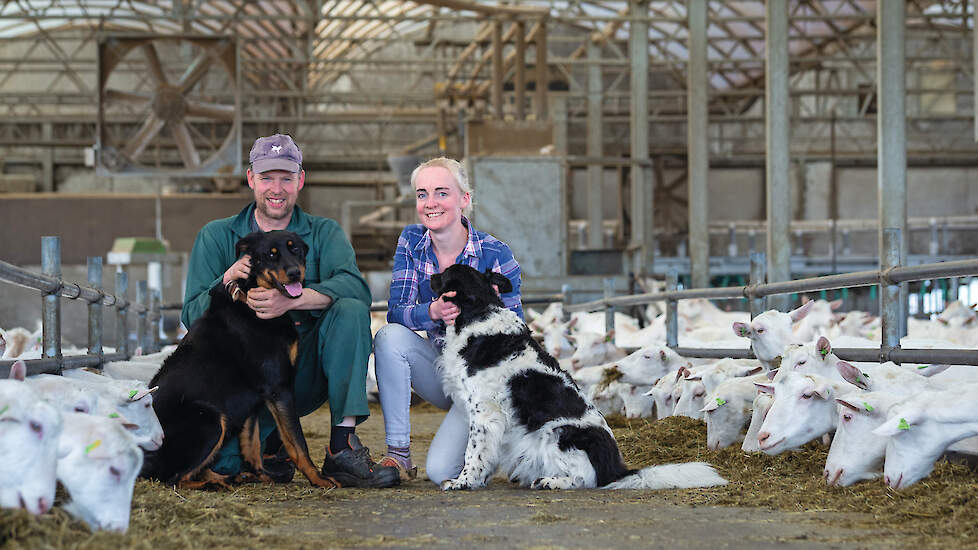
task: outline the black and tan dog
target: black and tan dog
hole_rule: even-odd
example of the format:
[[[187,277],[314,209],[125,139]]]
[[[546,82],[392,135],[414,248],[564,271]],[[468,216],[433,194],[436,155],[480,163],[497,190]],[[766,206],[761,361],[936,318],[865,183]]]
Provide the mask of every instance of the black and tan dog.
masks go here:
[[[220,283],[210,290],[211,305],[192,326],[176,350],[163,364],[150,385],[160,386],[154,397],[154,407],[164,430],[165,438],[161,449],[147,454],[142,476],[193,488],[210,484],[227,487],[227,476],[219,475],[208,468],[219,450],[229,440],[238,436],[246,467],[260,480],[270,481],[263,471],[257,415],[266,406],[274,418],[283,443],[291,459],[313,485],[324,487],[340,486],[334,479],[321,476],[312,463],[294,404],[293,387],[298,338],[293,322],[287,315],[267,320],[259,319],[246,303],[247,290],[257,287],[276,289],[292,299],[300,295],[308,247],[296,234],[286,231],[252,232],[236,244],[237,256],[248,254],[251,259],[250,277],[246,280],[234,281],[226,287]]]

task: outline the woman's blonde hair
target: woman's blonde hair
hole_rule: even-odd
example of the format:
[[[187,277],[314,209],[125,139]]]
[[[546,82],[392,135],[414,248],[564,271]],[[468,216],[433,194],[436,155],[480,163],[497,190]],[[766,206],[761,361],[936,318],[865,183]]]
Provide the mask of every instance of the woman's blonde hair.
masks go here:
[[[468,179],[468,176],[462,164],[456,160],[445,157],[439,157],[427,161],[419,165],[412,171],[410,180],[413,189],[416,185],[416,179],[418,175],[423,169],[433,167],[441,167],[449,171],[456,183],[460,191],[463,195],[468,193],[470,200],[469,205],[463,209],[463,214],[467,215],[471,215],[473,201],[472,200],[474,194]]]

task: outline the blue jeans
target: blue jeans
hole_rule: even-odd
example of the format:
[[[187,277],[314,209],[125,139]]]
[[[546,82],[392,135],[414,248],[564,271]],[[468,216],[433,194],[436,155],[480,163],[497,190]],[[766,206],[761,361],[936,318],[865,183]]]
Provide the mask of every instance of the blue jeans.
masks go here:
[[[387,445],[397,447],[407,447],[410,443],[410,418],[409,413],[412,387],[420,397],[437,407],[448,411],[429,448],[425,468],[428,478],[436,483],[457,477],[464,464],[464,456],[469,428],[467,415],[463,407],[452,403],[451,399],[445,395],[440,375],[434,367],[441,351],[432,343],[401,324],[388,324],[376,333],[374,340],[375,367],[385,427]]]

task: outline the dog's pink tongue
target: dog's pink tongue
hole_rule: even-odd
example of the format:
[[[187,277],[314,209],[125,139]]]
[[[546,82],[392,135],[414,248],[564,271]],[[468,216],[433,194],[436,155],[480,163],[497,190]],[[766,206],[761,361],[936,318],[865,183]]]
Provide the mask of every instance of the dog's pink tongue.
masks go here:
[[[284,285],[285,289],[291,297],[295,298],[299,297],[302,293],[302,287],[301,282],[295,282]]]

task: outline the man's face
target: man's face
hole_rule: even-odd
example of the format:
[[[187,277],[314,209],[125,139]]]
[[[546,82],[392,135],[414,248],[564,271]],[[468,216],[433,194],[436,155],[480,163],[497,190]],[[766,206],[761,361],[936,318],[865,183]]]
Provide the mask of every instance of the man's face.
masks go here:
[[[253,173],[250,169],[246,172],[249,186],[254,192],[256,207],[260,215],[266,218],[276,220],[286,219],[291,215],[299,193],[304,183],[304,170],[297,173],[281,170],[273,170],[260,173]]]

